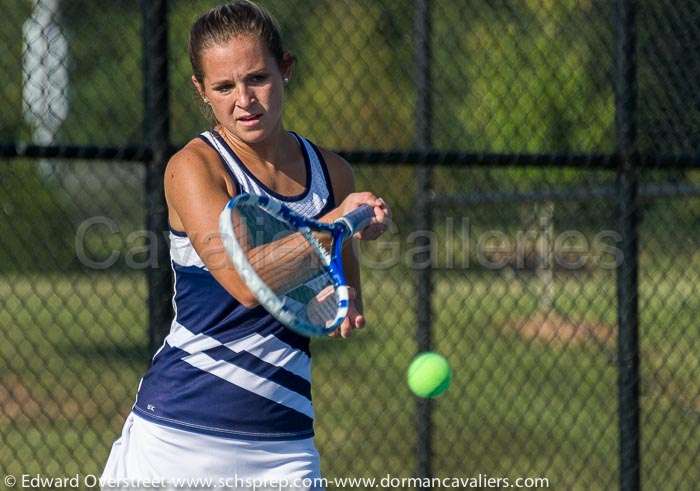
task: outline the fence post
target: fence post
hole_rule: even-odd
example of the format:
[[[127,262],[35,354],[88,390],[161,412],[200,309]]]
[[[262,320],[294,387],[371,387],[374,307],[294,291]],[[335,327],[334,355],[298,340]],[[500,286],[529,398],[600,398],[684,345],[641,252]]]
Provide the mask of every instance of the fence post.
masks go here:
[[[636,102],[637,96],[636,65],[635,0],[617,0],[616,5],[617,10],[616,27],[616,48],[615,89],[617,151],[620,159],[617,176],[619,225],[622,241],[623,259],[617,270],[618,319],[619,397],[620,487],[623,491],[640,490],[640,375],[638,295],[638,217],[637,198],[639,182],[636,160],[637,156]]]
[[[416,244],[420,253],[416,255],[416,306],[417,326],[416,339],[419,352],[431,349],[432,299],[432,287],[431,242],[426,233],[432,229],[431,197],[432,177],[432,168],[428,162],[423,162],[416,167],[416,229],[420,232]],[[414,36],[415,42],[416,89],[415,138],[416,149],[425,151],[430,150],[432,143],[431,127],[432,119],[431,88],[431,52],[430,39],[431,35],[430,0],[415,0]],[[417,477],[432,477],[432,402],[428,399],[417,399]]]
[[[156,242],[150,246],[157,256],[150,258],[150,265],[147,271],[149,325],[149,343],[152,354],[161,343],[168,331],[172,313],[170,298],[172,294],[172,275],[170,267],[168,245],[163,232],[168,230],[167,211],[163,189],[164,168],[170,155],[168,66],[167,35],[167,0],[141,0],[143,23],[144,61],[144,120],[143,125],[145,142],[152,152],[152,158],[146,168],[146,206],[147,210],[146,225],[150,240]]]

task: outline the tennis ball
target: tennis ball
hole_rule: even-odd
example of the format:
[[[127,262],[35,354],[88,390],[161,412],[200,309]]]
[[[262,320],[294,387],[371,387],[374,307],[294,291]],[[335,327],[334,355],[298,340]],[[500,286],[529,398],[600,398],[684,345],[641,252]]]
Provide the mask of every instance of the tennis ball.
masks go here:
[[[407,375],[407,380],[409,387],[413,393],[420,397],[427,398],[433,398],[442,394],[449,386],[451,380],[452,374],[450,366],[446,358],[434,352],[424,352],[415,357],[408,368]]]

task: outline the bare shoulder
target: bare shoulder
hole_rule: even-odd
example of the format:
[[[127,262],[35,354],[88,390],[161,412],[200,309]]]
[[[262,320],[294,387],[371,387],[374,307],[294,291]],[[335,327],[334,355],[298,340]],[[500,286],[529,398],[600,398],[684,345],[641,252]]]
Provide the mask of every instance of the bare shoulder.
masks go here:
[[[199,185],[207,183],[216,187],[227,187],[222,166],[216,151],[200,139],[193,139],[186,145],[172,156],[165,169],[165,183],[166,196],[193,185]]]
[[[332,181],[336,178],[345,180],[349,179],[353,179],[353,171],[351,165],[346,160],[336,153],[323,148],[319,148],[326,164]]]
[[[215,165],[218,161],[218,156],[216,152],[204,142],[198,139],[193,139],[171,157],[167,165],[165,174],[166,184],[170,181],[181,177],[190,176],[197,173],[209,173],[217,169]]]
[[[228,199],[234,194],[234,186],[227,177],[216,151],[204,142],[195,138],[170,158],[165,170],[164,183],[165,196],[168,207],[168,215],[171,226],[178,230],[183,230],[188,234],[201,232],[200,228],[209,226],[206,218],[215,214],[212,210],[220,210]]]
[[[199,236],[203,237],[218,230],[217,219],[219,213],[233,194],[235,188],[229,179],[216,151],[203,141],[196,139],[191,141],[171,157],[166,167],[164,179],[165,196],[168,209],[168,219],[172,228],[185,232],[191,237]]]
[[[319,148],[327,167],[333,190],[334,195],[337,201],[336,205],[349,194],[354,191],[354,176],[352,166],[343,158],[335,153],[323,148]]]

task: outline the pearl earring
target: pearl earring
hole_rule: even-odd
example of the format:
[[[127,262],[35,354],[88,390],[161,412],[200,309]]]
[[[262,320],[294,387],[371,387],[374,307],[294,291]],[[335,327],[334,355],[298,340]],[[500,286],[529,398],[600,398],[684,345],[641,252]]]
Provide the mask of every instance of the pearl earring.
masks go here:
[[[283,80],[284,84],[288,84],[289,83],[289,79],[290,78],[287,77],[283,78]]]

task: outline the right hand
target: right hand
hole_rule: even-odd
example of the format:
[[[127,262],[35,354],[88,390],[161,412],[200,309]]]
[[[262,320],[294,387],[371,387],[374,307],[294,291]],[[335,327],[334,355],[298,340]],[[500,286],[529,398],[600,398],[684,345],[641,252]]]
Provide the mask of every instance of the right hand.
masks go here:
[[[365,327],[366,321],[364,316],[360,310],[356,298],[356,290],[349,286],[349,293],[350,303],[347,315],[337,330],[330,334],[331,337],[339,337],[346,338],[351,336],[353,330],[357,329],[361,329]]]

